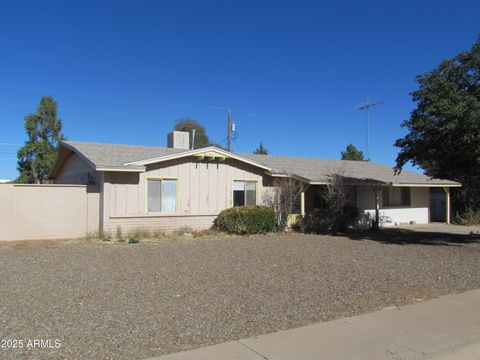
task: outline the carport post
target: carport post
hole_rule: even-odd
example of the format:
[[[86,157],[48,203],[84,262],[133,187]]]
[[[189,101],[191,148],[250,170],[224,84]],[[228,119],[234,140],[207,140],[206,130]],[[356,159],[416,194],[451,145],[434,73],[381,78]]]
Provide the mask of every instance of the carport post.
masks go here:
[[[373,186],[371,187],[374,194],[375,217],[375,220],[372,227],[374,230],[378,230],[380,226],[380,219],[379,206],[380,208],[379,201],[379,195],[381,188],[380,186]]]
[[[447,187],[442,188],[444,189],[446,200],[446,223],[449,224],[450,224],[450,209],[451,205],[450,198],[450,189],[451,188]]]
[[[305,215],[305,193],[303,190],[301,193],[301,213],[302,219]]]

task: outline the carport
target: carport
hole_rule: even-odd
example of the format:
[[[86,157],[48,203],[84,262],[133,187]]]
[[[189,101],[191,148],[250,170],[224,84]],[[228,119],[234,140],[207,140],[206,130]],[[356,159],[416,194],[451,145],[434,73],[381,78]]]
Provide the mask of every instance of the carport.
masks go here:
[[[451,224],[451,196],[450,187],[430,187],[430,208],[429,206],[430,213],[430,222],[435,222]]]

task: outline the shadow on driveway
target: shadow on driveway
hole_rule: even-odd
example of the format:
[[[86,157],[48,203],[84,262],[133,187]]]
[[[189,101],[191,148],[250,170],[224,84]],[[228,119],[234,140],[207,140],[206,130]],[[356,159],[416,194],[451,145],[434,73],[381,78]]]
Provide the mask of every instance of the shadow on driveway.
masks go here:
[[[406,245],[414,244],[419,245],[453,246],[460,246],[464,244],[475,243],[480,242],[480,235],[476,234],[455,234],[443,232],[439,232],[417,231],[409,229],[399,228],[385,228],[380,230],[354,233],[347,234],[346,236],[354,240],[368,240],[380,242],[385,244]]]

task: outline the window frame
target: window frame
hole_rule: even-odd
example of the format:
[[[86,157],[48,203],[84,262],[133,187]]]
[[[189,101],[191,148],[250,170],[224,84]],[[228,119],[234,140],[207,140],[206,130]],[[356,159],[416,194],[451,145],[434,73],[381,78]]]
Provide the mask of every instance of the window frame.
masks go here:
[[[411,207],[411,187],[405,186],[387,186],[389,187],[384,187],[382,193],[382,207],[385,208],[406,208]],[[388,203],[389,204],[385,203],[386,198],[385,195],[385,191],[390,191],[390,189],[398,189],[400,192],[400,204],[392,204],[391,202],[390,195],[389,193],[388,199]],[[408,203],[403,203],[404,197],[404,191],[408,191]]]
[[[244,197],[244,204],[243,206],[248,206],[246,203],[247,196],[246,183],[255,183],[255,204],[252,205],[258,205],[259,186],[258,185],[259,181],[256,179],[234,179],[232,182],[231,201],[232,207],[235,207],[234,200],[234,191],[235,193],[234,187],[234,183],[237,182],[244,182],[245,184]],[[242,207],[241,206],[237,206],[240,207]]]
[[[145,194],[145,215],[170,215],[178,213],[180,209],[179,208],[179,184],[180,182],[178,177],[158,176],[146,176],[145,179],[144,196]],[[149,212],[148,209],[148,184],[149,180],[161,180],[159,181],[168,180],[175,180],[176,182],[176,188],[175,197],[176,195],[175,204],[175,211],[171,212],[162,211],[158,212]]]

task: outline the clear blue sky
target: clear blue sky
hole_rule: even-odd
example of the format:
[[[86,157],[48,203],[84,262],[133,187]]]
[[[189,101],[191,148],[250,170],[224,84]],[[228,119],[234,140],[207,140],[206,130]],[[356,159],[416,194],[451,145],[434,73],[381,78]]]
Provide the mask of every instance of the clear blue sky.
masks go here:
[[[374,161],[393,166],[397,152],[393,141],[406,133],[399,126],[413,108],[409,93],[416,88],[415,75],[432,69],[442,60],[469,48],[480,33],[480,2],[474,1],[288,1],[13,1],[3,2],[0,13],[0,179],[16,177],[16,151],[26,138],[23,123],[24,114],[34,112],[41,95],[52,95],[58,102],[65,136],[73,140],[165,146],[167,133],[180,117],[193,117],[205,125],[210,136],[215,142],[223,142],[226,136],[226,114],[222,107],[231,107],[239,133],[233,149],[238,152],[252,152],[261,140],[271,153],[329,158],[338,158],[341,150],[350,142],[365,150],[365,114],[355,109],[355,105],[369,98],[385,102],[373,111],[371,153]]]

